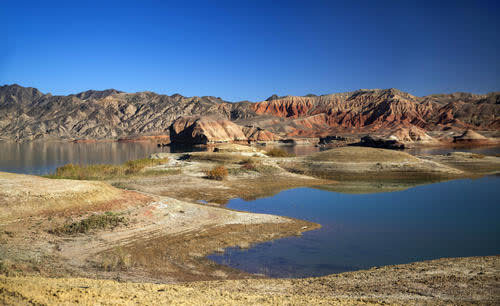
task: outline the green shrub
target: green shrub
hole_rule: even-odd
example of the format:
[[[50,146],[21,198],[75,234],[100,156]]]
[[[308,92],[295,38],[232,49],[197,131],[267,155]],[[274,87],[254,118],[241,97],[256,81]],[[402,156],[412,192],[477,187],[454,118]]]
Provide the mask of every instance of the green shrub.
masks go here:
[[[206,171],[207,178],[217,180],[224,180],[228,175],[228,170],[223,166],[217,166],[209,170]]]
[[[66,224],[61,227],[55,229],[50,231],[50,233],[57,234],[73,235],[80,233],[86,233],[92,230],[103,229],[111,229],[116,227],[122,224],[127,224],[127,220],[125,217],[117,215],[111,212],[107,212],[104,214],[94,214],[86,218],[79,221]]]
[[[272,157],[293,157],[296,155],[287,152],[282,149],[276,148],[274,148],[266,152],[266,155]]]

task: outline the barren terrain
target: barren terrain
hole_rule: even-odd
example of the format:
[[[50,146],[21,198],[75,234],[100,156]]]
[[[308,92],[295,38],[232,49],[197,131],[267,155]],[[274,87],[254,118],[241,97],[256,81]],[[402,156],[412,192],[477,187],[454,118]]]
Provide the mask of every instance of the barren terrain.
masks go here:
[[[500,282],[499,278],[500,256],[482,257],[442,259],[395,266],[389,266],[316,278],[296,279],[261,279],[195,282],[172,285],[122,282],[84,278],[6,277],[0,275],[0,302],[8,304],[98,304],[107,305],[150,304],[203,305],[211,304],[222,305],[271,305],[282,304],[305,305],[338,305],[353,304],[360,305],[385,304],[408,305],[466,305],[471,304],[494,305],[500,302]]]
[[[465,153],[415,157],[403,152],[379,149],[352,147],[338,148],[302,157],[272,155],[255,148],[237,145],[220,145],[215,152],[172,154],[163,153],[152,156],[156,161],[147,167],[129,175],[124,174],[95,176],[98,181],[60,179],[67,173],[60,171],[58,179],[6,173],[0,173],[0,273],[0,297],[6,303],[89,303],[93,300],[113,304],[136,299],[142,303],[205,303],[272,304],[281,303],[308,304],[360,302],[375,303],[498,303],[499,257],[448,259],[298,280],[269,280],[263,275],[254,275],[216,264],[205,256],[234,245],[247,249],[253,244],[293,235],[318,228],[318,224],[284,217],[235,211],[224,208],[223,204],[233,197],[250,198],[271,195],[287,188],[310,186],[346,192],[358,192],[404,188],[428,182],[498,173],[500,169],[500,157]],[[222,165],[228,175],[218,180],[208,179],[207,172]],[[200,280],[210,281],[173,285],[152,285]],[[108,167],[92,168],[93,174]],[[139,163],[129,163],[129,168]],[[111,279],[121,282],[100,280]]]

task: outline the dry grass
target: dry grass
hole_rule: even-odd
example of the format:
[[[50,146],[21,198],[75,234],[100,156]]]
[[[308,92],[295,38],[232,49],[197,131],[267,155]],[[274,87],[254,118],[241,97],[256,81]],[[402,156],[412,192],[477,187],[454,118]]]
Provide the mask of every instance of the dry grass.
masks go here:
[[[415,161],[419,160],[408,153],[392,150],[362,147],[342,147],[311,154],[304,159],[315,161],[323,161],[340,162],[351,163],[374,162],[394,162]]]
[[[168,158],[156,159],[145,158],[143,159],[131,160],[121,165],[98,164],[94,165],[80,165],[68,164],[56,169],[55,173],[47,176],[48,178],[61,179],[93,180],[102,180],[120,177],[132,176],[140,174],[145,175],[152,175],[169,174],[162,171],[143,171],[145,168],[163,164],[168,162]]]
[[[132,259],[131,254],[127,253],[122,247],[115,247],[112,251],[106,252],[100,255],[97,262],[93,263],[95,267],[100,270],[109,272],[114,271],[123,271],[129,269],[132,265]]]
[[[259,159],[249,157],[249,158],[244,159],[240,162],[240,166],[241,167],[237,168],[230,169],[230,173],[233,174],[238,174],[252,171],[255,172],[263,174],[269,174],[274,173],[278,171],[278,167],[263,164]]]
[[[128,304],[132,303],[151,305],[237,305],[451,305],[497,305],[499,297],[498,274],[499,256],[488,257],[449,258],[403,265],[382,267],[365,270],[304,279],[251,279],[185,283],[179,284],[127,283],[108,280],[100,280],[88,278],[50,278],[37,276],[11,277],[0,276],[0,304],[13,305],[38,304],[49,305],[90,304]]]
[[[144,176],[153,176],[172,175],[177,175],[182,174],[182,169],[180,168],[172,168],[170,169],[164,169],[158,170],[154,169],[146,170],[142,173]]]
[[[237,164],[242,162],[244,160],[249,158],[241,154],[233,153],[222,153],[200,152],[195,153],[185,154],[181,159],[186,159],[192,161],[206,161],[219,163],[226,164]]]
[[[228,175],[228,171],[226,167],[222,166],[217,166],[209,170],[208,170],[205,172],[208,179],[220,180],[224,180]]]
[[[278,148],[273,148],[265,153],[267,156],[272,157],[293,157],[296,155],[287,152],[282,149]]]

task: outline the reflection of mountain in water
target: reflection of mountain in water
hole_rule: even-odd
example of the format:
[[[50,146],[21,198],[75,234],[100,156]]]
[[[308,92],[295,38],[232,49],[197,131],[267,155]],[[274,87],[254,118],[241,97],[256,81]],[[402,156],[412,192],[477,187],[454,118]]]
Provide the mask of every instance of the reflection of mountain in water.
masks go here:
[[[0,150],[1,154],[0,163],[0,171],[33,174],[46,174],[52,172],[59,166],[70,163],[77,164],[120,164],[130,160],[148,157],[150,154],[158,152],[183,152],[197,150],[203,150],[203,148],[183,147],[170,147],[158,148],[155,143],[145,142],[124,143],[115,142],[80,143],[58,142],[41,142],[37,141],[24,143],[0,142]]]

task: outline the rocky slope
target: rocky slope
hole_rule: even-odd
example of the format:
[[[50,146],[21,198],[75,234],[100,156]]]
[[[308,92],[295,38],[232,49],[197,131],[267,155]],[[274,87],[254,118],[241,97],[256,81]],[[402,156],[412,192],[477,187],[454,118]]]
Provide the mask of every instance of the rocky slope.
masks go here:
[[[258,114],[272,114],[273,116],[292,119],[292,123],[282,128],[289,134],[304,136],[309,135],[326,134],[332,131],[374,131],[383,129],[388,130],[404,128],[417,127],[427,130],[440,130],[448,128],[471,128],[483,130],[498,130],[500,126],[500,92],[492,93],[485,95],[476,95],[461,93],[446,95],[435,95],[423,97],[417,97],[396,89],[376,90],[359,90],[355,92],[316,96],[297,97],[293,96],[281,97],[272,97],[265,101],[253,104],[252,108]],[[271,122],[263,126],[283,125],[283,123]]]
[[[249,125],[265,129],[279,136],[321,136],[339,132],[346,133],[365,133],[383,130],[389,131],[404,128],[418,127],[427,131],[449,129],[500,130],[500,92],[485,95],[476,95],[464,93],[418,97],[393,89],[360,90],[352,92],[318,96],[310,95],[303,97],[290,96],[282,97],[273,96],[265,101],[255,103],[247,102],[231,103],[215,97],[186,97],[176,94],[169,96],[149,92],[125,93],[112,89],[101,91],[89,91],[67,96],[57,96],[41,93],[38,89],[14,85],[0,86],[0,138],[11,140],[56,139],[90,139],[117,138],[168,134],[170,125],[180,116],[212,116],[233,121],[242,126]],[[273,138],[271,134],[257,132],[257,136],[261,134],[263,138]]]
[[[233,117],[244,118],[246,112],[240,112],[240,108],[245,108],[245,103],[233,104],[214,97],[184,97],[177,94],[171,96],[161,95],[150,92],[144,92],[129,94],[114,90],[96,91],[90,91],[68,96],[53,96],[49,94],[44,94],[33,88],[27,88],[16,85],[0,87],[0,138],[16,140],[32,140],[42,138],[64,139],[85,138],[95,139],[168,134],[169,125],[181,115],[217,115],[228,119]]]

